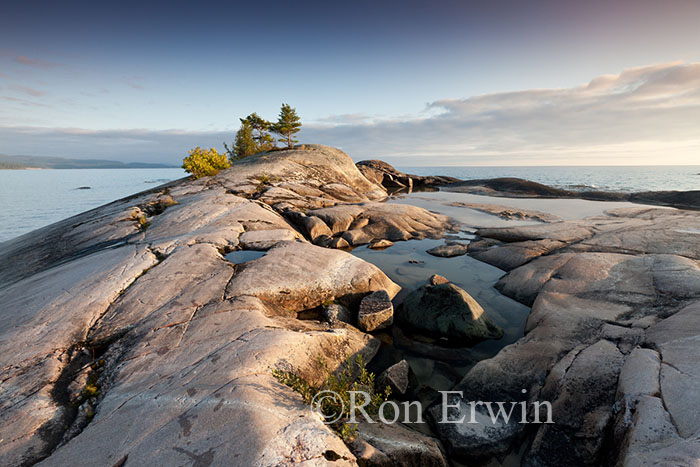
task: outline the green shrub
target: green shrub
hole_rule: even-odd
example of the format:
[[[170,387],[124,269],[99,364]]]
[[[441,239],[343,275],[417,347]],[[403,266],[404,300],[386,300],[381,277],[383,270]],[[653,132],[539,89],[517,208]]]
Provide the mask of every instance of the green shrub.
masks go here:
[[[357,426],[347,422],[350,416],[349,409],[351,405],[351,391],[363,391],[370,395],[370,403],[364,408],[370,416],[377,415],[381,404],[390,398],[391,389],[387,386],[383,392],[375,392],[374,387],[375,375],[366,369],[362,356],[358,355],[355,359],[348,358],[338,371],[331,373],[320,386],[314,386],[296,372],[276,369],[272,371],[273,376],[283,384],[289,387],[301,395],[305,403],[311,404],[317,394],[323,391],[331,391],[339,395],[340,401],[333,398],[324,398],[320,408],[322,413],[326,416],[334,418],[340,414],[340,418],[330,426],[346,441],[352,440],[356,435]],[[323,357],[319,356],[319,365],[326,373],[330,372]]]
[[[215,175],[221,170],[230,167],[230,163],[225,155],[219,153],[213,148],[207,150],[197,147],[189,151],[189,156],[183,160],[182,168],[193,175],[196,178]]]

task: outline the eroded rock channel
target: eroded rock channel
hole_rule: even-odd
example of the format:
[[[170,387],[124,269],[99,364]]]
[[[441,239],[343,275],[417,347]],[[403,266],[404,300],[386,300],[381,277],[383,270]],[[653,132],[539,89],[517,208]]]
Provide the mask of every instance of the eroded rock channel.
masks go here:
[[[644,207],[624,207],[581,220],[563,220],[481,206],[449,206],[446,215],[419,207],[417,198],[387,203],[387,184],[404,191],[455,180],[414,178],[377,163],[361,165],[362,173],[347,155],[330,147],[313,146],[251,157],[214,177],[179,181],[110,204],[0,244],[0,464],[5,465],[371,465],[441,465],[508,461],[514,457],[525,465],[692,465],[700,456],[698,401],[700,314],[700,219],[697,212]],[[310,411],[299,395],[273,377],[273,369],[291,368],[311,383],[322,381],[350,356],[362,355],[399,396],[426,402],[426,427],[364,424],[349,445]],[[464,398],[452,402],[458,417],[468,401],[552,401],[554,424],[444,425],[435,422],[436,390],[461,390]],[[458,300],[478,321],[468,346],[463,324],[454,328],[449,316],[422,324],[414,312],[434,300]],[[449,209],[475,209],[488,218],[517,219],[520,224],[470,230]],[[425,252],[448,241],[465,245],[467,256],[439,257]],[[363,310],[365,333],[352,323],[366,296],[374,298]],[[471,304],[455,287],[475,298]]]

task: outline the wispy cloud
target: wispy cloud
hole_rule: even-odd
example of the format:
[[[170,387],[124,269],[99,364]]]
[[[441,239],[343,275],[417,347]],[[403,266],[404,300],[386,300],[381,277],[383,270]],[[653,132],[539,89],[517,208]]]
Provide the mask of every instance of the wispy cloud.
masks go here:
[[[60,64],[46,61],[39,59],[32,58],[25,56],[16,56],[14,60],[18,63],[28,66],[42,68],[47,69],[51,69],[61,65]]]
[[[26,99],[8,96],[0,96],[0,99],[6,100],[6,101],[18,103],[24,106],[29,107],[37,107],[50,108],[51,106],[43,103],[32,101]]]
[[[123,77],[122,80],[126,85],[134,89],[142,90],[146,88],[145,87],[141,82],[144,78],[143,76],[131,76],[129,77]]]
[[[30,87],[19,85],[10,85],[9,88],[22,93],[30,96],[37,97],[43,96],[47,94],[45,91],[38,90]]]

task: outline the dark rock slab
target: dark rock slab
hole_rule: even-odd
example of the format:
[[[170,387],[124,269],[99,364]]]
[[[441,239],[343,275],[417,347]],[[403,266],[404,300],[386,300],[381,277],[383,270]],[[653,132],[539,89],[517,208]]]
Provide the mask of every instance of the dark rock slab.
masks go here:
[[[469,294],[454,284],[449,283],[429,286],[423,286],[412,292],[405,298],[403,305],[397,313],[397,320],[400,324],[423,334],[433,337],[459,341],[467,345],[478,340],[499,338],[503,336],[503,331],[491,321],[482,308]]]

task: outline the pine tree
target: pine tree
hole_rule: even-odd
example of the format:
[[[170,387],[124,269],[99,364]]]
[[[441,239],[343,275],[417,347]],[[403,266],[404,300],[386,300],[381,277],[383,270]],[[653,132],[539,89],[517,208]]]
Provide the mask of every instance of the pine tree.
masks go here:
[[[241,119],[242,124],[236,135],[233,151],[233,155],[229,150],[229,158],[233,160],[242,158],[258,153],[258,146],[253,136],[253,129],[251,124],[247,120]]]
[[[270,122],[262,118],[254,112],[244,119],[240,119],[242,124],[247,122],[250,126],[254,136],[253,137],[257,144],[257,152],[260,152],[269,149],[274,145],[274,141],[272,137],[268,132],[271,126]]]
[[[282,105],[278,121],[271,126],[271,131],[282,136],[278,141],[286,143],[288,148],[293,148],[295,143],[299,142],[293,138],[293,135],[299,132],[302,125],[299,117],[296,112],[296,109],[292,108],[287,104],[282,104]]]

